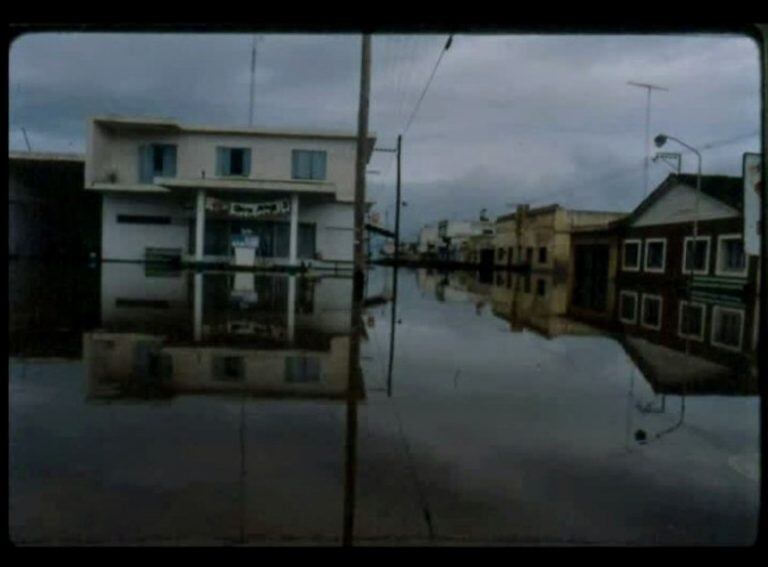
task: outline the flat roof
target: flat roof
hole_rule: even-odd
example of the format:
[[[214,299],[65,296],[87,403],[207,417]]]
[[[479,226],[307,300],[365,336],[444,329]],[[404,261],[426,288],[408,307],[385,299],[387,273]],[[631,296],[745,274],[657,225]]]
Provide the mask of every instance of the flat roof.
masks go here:
[[[304,130],[284,129],[280,130],[238,126],[224,126],[183,124],[174,119],[154,117],[99,116],[92,118],[93,122],[112,126],[129,128],[134,127],[165,131],[251,135],[277,137],[289,137],[339,139],[356,139],[358,135],[354,132],[326,130]],[[377,135],[373,132],[368,132],[368,139],[375,140]]]
[[[85,162],[85,158],[84,154],[76,153],[37,152],[36,152],[9,151],[9,160],[14,161],[62,162],[72,162],[83,163]]]

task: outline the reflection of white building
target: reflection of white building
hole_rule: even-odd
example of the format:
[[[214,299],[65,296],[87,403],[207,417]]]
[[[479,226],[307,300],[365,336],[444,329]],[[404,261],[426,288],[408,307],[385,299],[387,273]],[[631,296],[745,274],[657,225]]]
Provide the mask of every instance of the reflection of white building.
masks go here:
[[[88,366],[92,397],[100,398],[145,392],[246,392],[256,395],[275,395],[319,397],[337,397],[345,394],[348,381],[352,280],[344,277],[301,277],[292,275],[219,272],[206,274],[155,270],[148,265],[107,263],[103,265],[101,329],[84,335],[84,357]]]
[[[353,262],[353,207],[356,141],[355,134],[324,132],[280,132],[243,128],[229,128],[183,125],[170,120],[113,118],[96,118],[91,121],[85,167],[85,188],[103,194],[102,235],[102,258],[109,260],[146,260],[169,258],[198,262],[233,263],[235,245],[254,250],[258,265],[296,265],[300,262],[319,267]],[[368,158],[375,141],[369,138]]]
[[[292,348],[278,349],[258,349],[226,346],[166,345],[162,337],[140,334],[95,332],[84,336],[84,358],[87,368],[90,397],[94,398],[167,396],[183,394],[248,394],[256,396],[303,397],[314,398],[342,398],[346,395],[349,382],[349,349],[350,337],[332,337],[327,350],[316,350]]]

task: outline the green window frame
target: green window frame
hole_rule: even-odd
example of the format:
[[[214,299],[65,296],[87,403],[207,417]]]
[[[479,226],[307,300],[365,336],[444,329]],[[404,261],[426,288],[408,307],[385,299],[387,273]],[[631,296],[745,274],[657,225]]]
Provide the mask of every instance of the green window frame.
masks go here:
[[[146,184],[152,184],[154,177],[176,177],[177,173],[177,146],[172,144],[144,144],[139,147],[139,183]]]
[[[216,175],[220,177],[249,177],[251,168],[251,149],[242,147],[228,147],[220,146],[216,148]]]
[[[327,171],[327,151],[292,150],[292,179],[321,180],[325,180]]]

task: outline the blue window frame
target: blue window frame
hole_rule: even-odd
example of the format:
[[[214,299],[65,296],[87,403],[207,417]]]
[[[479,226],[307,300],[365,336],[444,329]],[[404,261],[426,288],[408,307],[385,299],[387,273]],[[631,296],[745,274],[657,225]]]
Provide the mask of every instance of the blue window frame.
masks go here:
[[[152,183],[154,177],[175,177],[177,170],[177,146],[169,144],[148,144],[139,146],[139,183]]]
[[[323,151],[292,150],[292,179],[326,180],[326,171],[327,153]]]
[[[236,176],[247,177],[250,175],[251,161],[251,152],[250,148],[221,147],[217,147],[216,170],[217,176]]]

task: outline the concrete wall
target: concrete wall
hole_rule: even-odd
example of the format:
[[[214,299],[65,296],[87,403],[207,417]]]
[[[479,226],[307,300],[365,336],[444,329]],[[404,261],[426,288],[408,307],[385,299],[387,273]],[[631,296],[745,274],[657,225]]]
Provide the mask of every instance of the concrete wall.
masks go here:
[[[341,201],[352,202],[354,197],[354,184],[356,143],[354,139],[290,138],[269,137],[255,134],[222,134],[201,132],[155,133],[122,127],[118,130],[108,129],[96,123],[90,129],[85,185],[89,188],[94,182],[107,183],[110,172],[117,174],[117,183],[121,185],[136,185],[139,181],[139,147],[146,143],[177,144],[177,178],[199,180],[203,177],[216,179],[216,146],[251,148],[251,168],[249,179],[288,181],[292,179],[292,150],[318,150],[327,152],[326,182],[335,184],[336,198]]]
[[[316,252],[325,260],[345,262],[352,262],[354,251],[354,206],[350,203],[328,203],[302,204],[300,198],[299,207],[299,222],[316,223]]]
[[[102,260],[113,260],[144,261],[146,248],[157,248],[180,249],[183,255],[188,252],[189,224],[192,212],[184,208],[182,203],[166,196],[142,195],[104,195],[102,210]],[[117,217],[124,214],[133,215],[170,216],[172,225],[135,224],[117,223]]]

